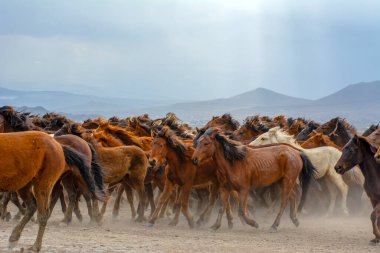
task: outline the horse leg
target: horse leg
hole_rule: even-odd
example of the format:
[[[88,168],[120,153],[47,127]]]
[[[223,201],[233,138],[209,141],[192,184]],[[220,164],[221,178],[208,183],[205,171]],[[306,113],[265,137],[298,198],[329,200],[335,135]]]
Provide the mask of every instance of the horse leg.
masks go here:
[[[247,224],[256,228],[258,228],[258,223],[252,219],[249,218],[247,214],[247,200],[249,192],[249,188],[245,189],[241,189],[238,194],[239,202],[239,214]]]
[[[380,218],[380,203],[379,203],[377,204],[376,204],[371,215],[371,220],[373,228],[373,234],[375,235],[375,239],[370,240],[370,244],[376,245],[380,243]]]
[[[173,184],[170,180],[167,179],[165,183],[164,189],[162,193],[161,193],[158,201],[157,206],[149,222],[152,226],[154,224],[157,219],[160,212],[163,207],[163,206],[167,201],[171,195],[173,190],[174,185]]]
[[[89,217],[90,217],[90,221],[93,222],[95,219],[93,209],[93,197],[91,193],[86,191],[87,192],[83,192],[83,196],[85,200]],[[78,205],[81,193],[80,195],[80,192],[77,196],[74,211],[76,213],[78,220],[79,218],[81,222],[83,218],[81,218],[82,216]]]
[[[13,230],[11,235],[9,239],[9,247],[10,249],[14,247],[17,243],[25,226],[30,220],[33,216],[37,209],[37,208],[34,196],[33,196],[31,184],[28,184],[17,192],[26,205],[26,210],[25,214]]]
[[[154,196],[152,183],[149,183],[145,185],[147,196],[148,199],[150,204],[151,210],[150,216],[152,215],[156,207],[155,208]]]
[[[145,189],[144,178],[132,178],[131,176],[131,180],[133,188],[136,190],[139,196],[139,202],[137,211],[138,217],[134,220],[137,222],[143,222],[145,219],[144,215],[145,207],[145,202],[146,204],[145,197]]]
[[[51,195],[51,197],[49,209],[49,216],[52,213],[57,201],[58,201],[59,197],[63,192],[63,188],[60,181],[62,180],[59,180],[54,186]]]
[[[218,187],[214,185],[211,186],[210,198],[209,202],[207,206],[203,212],[201,214],[198,220],[197,221],[197,226],[201,226],[202,225],[208,221],[217,198],[218,191]]]
[[[230,203],[230,199],[229,196],[227,200],[226,213],[228,224],[228,228],[231,229],[233,228],[233,219],[232,208]]]
[[[211,229],[216,230],[220,228],[222,219],[225,211],[228,204],[229,195],[230,195],[228,190],[223,187],[221,187],[219,188],[221,204],[217,218],[214,224],[211,228]]]
[[[121,185],[120,183],[117,189],[117,195],[114,203],[112,215],[114,219],[115,218],[118,216],[120,208],[120,204],[123,192],[124,192],[124,188],[128,187],[127,186],[127,183],[122,183]]]
[[[297,227],[299,226],[299,222],[297,218],[297,210],[296,205],[297,201],[296,200],[296,194],[295,190],[293,190],[289,197],[290,199],[290,217],[294,225]]]
[[[330,200],[327,212],[326,212],[325,216],[327,216],[327,217],[332,215],[334,211],[335,206],[337,197],[338,195],[337,189],[334,184],[331,180],[330,178],[326,178],[326,185],[329,192],[330,198]]]
[[[178,186],[175,192],[176,192],[176,196],[174,205],[173,210],[174,214],[175,214],[173,219],[172,220],[169,224],[171,226],[176,226],[178,224],[180,212],[181,212],[181,205],[182,187]]]
[[[69,203],[68,204],[64,217],[61,222],[67,224],[71,223],[72,219],[72,213],[76,202],[77,196],[77,190],[74,184],[74,179],[72,175],[68,175],[62,179],[62,183],[66,190],[68,194]]]
[[[181,206],[182,212],[186,218],[188,222],[190,228],[193,228],[194,226],[194,222],[193,217],[189,209],[189,198],[192,186],[193,185],[189,183],[185,185],[182,188],[180,198],[181,196]]]
[[[335,173],[334,177],[334,182],[339,191],[341,195],[341,208],[344,214],[346,215],[350,214],[349,213],[347,206],[347,203],[348,187],[346,183],[344,183],[342,176]]]
[[[0,204],[0,213],[1,217],[0,218],[3,220],[9,220],[8,217],[9,216],[7,210],[7,206],[11,198],[11,193],[9,192],[4,192],[1,199]]]
[[[286,207],[290,196],[291,195],[294,188],[295,182],[296,184],[296,179],[292,180],[292,179],[283,178],[282,180],[282,184],[281,199],[280,210],[274,222],[271,227],[270,231],[275,232],[273,231],[277,231],[277,229],[280,223],[281,218]]]
[[[11,202],[18,208],[18,212],[17,213],[14,217],[14,220],[18,220],[22,217],[21,216],[25,214],[25,209],[20,202],[18,196],[16,192],[12,192],[11,195]]]
[[[60,201],[61,205],[62,212],[65,213],[67,208],[65,198],[63,191],[62,191],[60,195],[59,196]]]

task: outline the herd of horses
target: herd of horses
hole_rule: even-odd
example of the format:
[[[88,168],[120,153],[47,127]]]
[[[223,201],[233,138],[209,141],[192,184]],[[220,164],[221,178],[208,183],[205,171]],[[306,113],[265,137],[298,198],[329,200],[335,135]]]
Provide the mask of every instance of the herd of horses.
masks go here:
[[[109,199],[114,196],[113,217],[118,215],[124,191],[130,206],[132,217],[137,222],[147,222],[152,227],[157,220],[170,213],[174,215],[169,225],[176,225],[182,212],[191,228],[207,224],[215,205],[219,207],[218,215],[212,229],[220,229],[225,212],[229,229],[233,227],[233,215],[235,211],[243,223],[258,228],[258,223],[251,217],[259,205],[271,212],[279,210],[270,229],[276,231],[289,201],[291,222],[296,226],[300,225],[297,216],[301,212],[312,212],[316,209],[322,210],[326,216],[336,213],[343,215],[360,212],[368,198],[373,208],[371,218],[375,239],[371,240],[372,244],[380,244],[380,129],[378,125],[371,126],[361,135],[344,119],[337,117],[323,124],[301,118],[286,118],[282,115],[273,118],[258,115],[249,117],[241,125],[228,114],[213,118],[200,129],[190,127],[170,112],[164,118],[152,119],[147,114],[123,119],[115,117],[105,120],[101,118],[87,120],[82,123],[75,122],[62,115],[50,113],[41,117],[24,112],[19,112],[8,106],[2,106],[0,112],[0,218],[8,221],[12,217],[6,208],[10,201],[16,205],[19,211],[13,219],[20,219],[9,239],[9,247],[13,247],[18,241],[25,226],[33,217],[36,211],[39,228],[36,240],[30,251],[40,251],[47,221],[58,200],[64,214],[62,222],[71,223],[73,212],[79,220],[83,218],[78,204],[81,198],[85,200],[91,221],[101,224]],[[134,203],[137,195],[138,199],[137,211]]]

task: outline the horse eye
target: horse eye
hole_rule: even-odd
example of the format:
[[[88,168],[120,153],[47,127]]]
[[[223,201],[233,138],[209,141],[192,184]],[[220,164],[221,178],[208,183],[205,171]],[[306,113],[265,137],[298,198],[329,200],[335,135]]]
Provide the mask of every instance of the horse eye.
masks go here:
[[[208,143],[204,143],[204,146],[208,146],[209,144]]]

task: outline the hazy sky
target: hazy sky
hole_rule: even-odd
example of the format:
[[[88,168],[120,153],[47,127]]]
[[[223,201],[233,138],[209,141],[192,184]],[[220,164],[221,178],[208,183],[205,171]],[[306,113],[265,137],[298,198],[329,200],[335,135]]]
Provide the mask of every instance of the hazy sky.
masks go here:
[[[111,96],[149,98],[205,99],[230,96],[259,87],[264,87],[290,95],[312,98],[319,98],[354,82],[380,80],[380,1],[320,0],[294,1],[258,0],[180,0],[176,1],[142,0],[129,1],[123,0],[94,1],[90,0],[20,1],[0,0],[0,86],[17,89],[60,90]]]

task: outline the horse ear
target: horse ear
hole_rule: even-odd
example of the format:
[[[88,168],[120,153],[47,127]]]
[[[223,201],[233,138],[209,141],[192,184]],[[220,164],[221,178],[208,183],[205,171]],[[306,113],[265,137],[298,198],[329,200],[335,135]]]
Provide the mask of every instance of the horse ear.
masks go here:
[[[378,149],[372,145],[370,143],[369,147],[370,146],[371,151],[375,154],[377,153]]]
[[[198,132],[200,131],[198,127],[195,127],[197,133]]]
[[[151,130],[151,137],[154,138],[155,138],[156,134],[157,133],[153,130]]]

